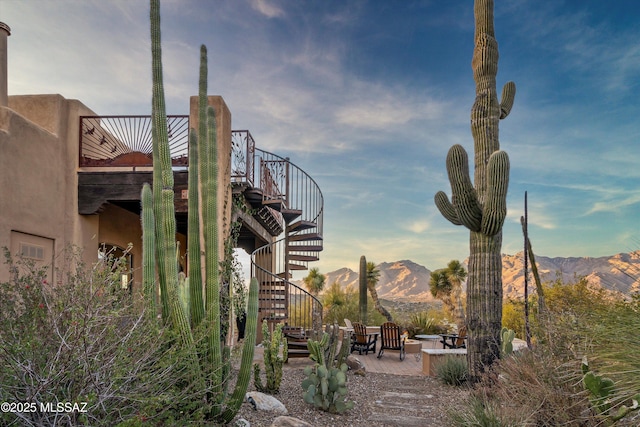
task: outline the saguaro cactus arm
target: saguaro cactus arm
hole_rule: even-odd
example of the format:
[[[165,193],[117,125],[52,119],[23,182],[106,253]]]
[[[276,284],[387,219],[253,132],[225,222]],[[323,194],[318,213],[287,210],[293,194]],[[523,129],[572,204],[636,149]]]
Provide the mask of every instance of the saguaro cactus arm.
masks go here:
[[[481,232],[488,236],[492,236],[498,233],[501,229],[507,214],[506,199],[510,167],[509,160],[507,153],[503,151],[496,151],[490,156],[487,168],[488,182],[487,195],[485,205],[483,211]]]
[[[513,105],[516,91],[516,87],[514,82],[508,81],[503,87],[501,98],[500,107],[501,112],[500,119],[506,118],[509,114]]]

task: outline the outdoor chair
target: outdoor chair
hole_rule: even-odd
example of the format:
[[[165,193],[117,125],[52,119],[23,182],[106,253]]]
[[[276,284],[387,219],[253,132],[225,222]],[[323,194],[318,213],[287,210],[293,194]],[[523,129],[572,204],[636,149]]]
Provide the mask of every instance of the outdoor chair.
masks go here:
[[[394,350],[399,350],[400,354],[400,360],[403,361],[405,357],[405,340],[398,325],[392,322],[387,322],[382,324],[380,328],[381,342],[380,350],[376,358],[381,358],[385,349]]]
[[[460,329],[458,334],[441,334],[442,339],[439,341],[443,344],[443,348],[449,348],[453,349],[462,348],[466,348],[466,340],[467,330],[465,326],[460,328]]]
[[[354,331],[352,337],[351,352],[357,350],[361,356],[363,350],[366,356],[369,351],[376,352],[376,349],[378,333],[367,333],[366,326],[358,322],[354,322],[353,325]]]
[[[352,322],[351,323],[350,319],[345,318],[344,320],[346,327],[346,331],[349,332],[353,332],[354,330],[354,328]]]

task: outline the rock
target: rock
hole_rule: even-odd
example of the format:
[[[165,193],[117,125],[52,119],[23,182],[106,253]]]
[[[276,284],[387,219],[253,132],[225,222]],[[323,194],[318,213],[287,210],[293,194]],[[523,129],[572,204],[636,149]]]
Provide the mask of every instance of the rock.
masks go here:
[[[243,418],[241,418],[235,421],[234,427],[249,427],[251,426],[250,422]]]
[[[356,357],[352,355],[348,355],[346,359],[346,363],[349,368],[354,371],[354,374],[357,375],[365,376],[366,372],[366,369],[364,365],[361,360]]]
[[[260,392],[247,392],[245,396],[247,401],[257,410],[270,411],[287,414],[288,412],[284,404],[274,397]]]
[[[305,421],[293,417],[287,416],[279,416],[272,422],[271,427],[314,427]]]

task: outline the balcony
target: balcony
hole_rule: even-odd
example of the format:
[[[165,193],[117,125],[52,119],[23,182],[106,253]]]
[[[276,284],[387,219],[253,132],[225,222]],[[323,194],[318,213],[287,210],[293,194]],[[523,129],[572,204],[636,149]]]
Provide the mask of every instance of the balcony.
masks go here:
[[[260,298],[260,320],[264,319],[286,323],[289,327],[305,330],[312,328],[313,314],[323,313],[319,301],[290,281],[292,271],[308,269],[308,262],[317,261],[323,248],[323,196],[317,183],[304,171],[287,158],[256,148],[254,139],[248,130],[231,131],[231,183],[234,193],[243,195],[245,201],[252,209],[252,218],[273,238],[262,238],[266,245],[252,249],[252,276],[257,277],[261,283]],[[95,214],[105,202],[116,204],[136,214],[140,212],[140,191],[143,183],[152,182],[153,150],[150,116],[80,116],[79,140],[79,214]],[[178,231],[186,235],[189,132],[189,115],[167,116],[171,159],[174,171],[174,198]],[[253,243],[259,239],[249,238]]]

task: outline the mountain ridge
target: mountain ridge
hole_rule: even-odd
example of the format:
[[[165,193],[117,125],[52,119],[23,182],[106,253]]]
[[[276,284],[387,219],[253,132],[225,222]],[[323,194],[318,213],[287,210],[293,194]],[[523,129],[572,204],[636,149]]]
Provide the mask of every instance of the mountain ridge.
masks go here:
[[[535,256],[542,282],[552,281],[561,276],[564,282],[571,282],[576,277],[585,277],[593,285],[627,296],[634,292],[640,292],[640,250],[600,257],[555,257]],[[410,260],[379,263],[380,279],[376,288],[379,298],[402,301],[433,301],[429,286],[431,270]],[[524,260],[522,251],[513,255],[502,254],[503,272],[503,288],[504,298],[522,298],[524,294]],[[336,281],[344,287],[351,286],[358,290],[358,273],[345,267],[325,274],[327,287]],[[530,273],[529,292],[535,294],[535,284]],[[467,270],[467,259],[462,263]]]

